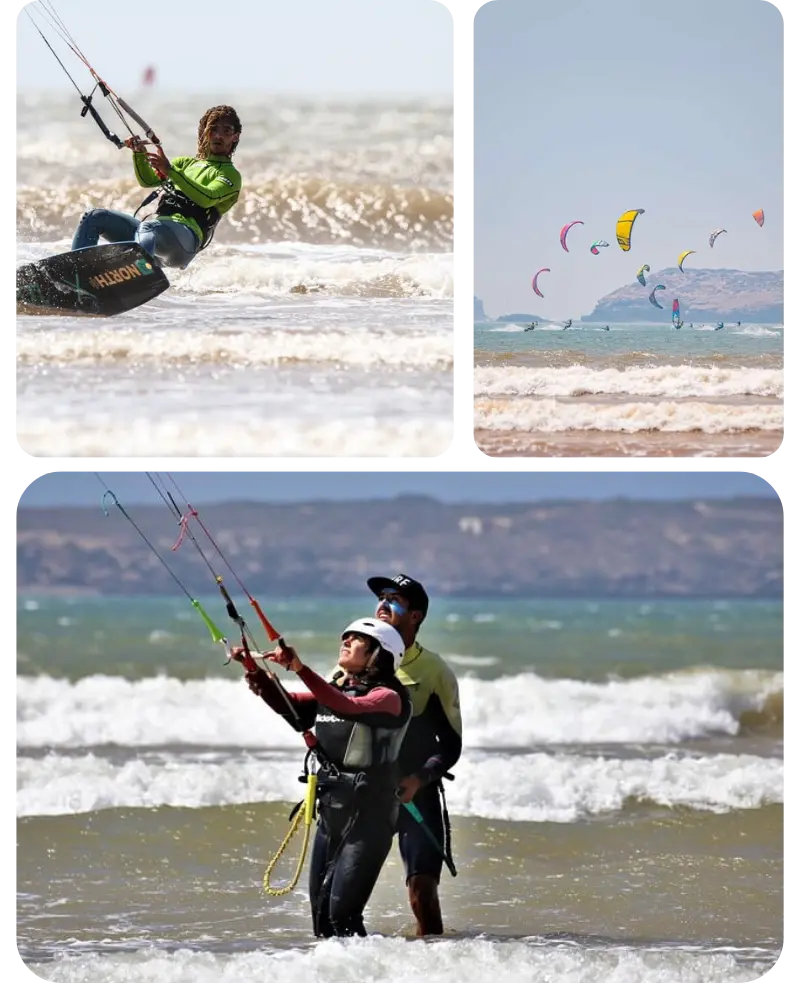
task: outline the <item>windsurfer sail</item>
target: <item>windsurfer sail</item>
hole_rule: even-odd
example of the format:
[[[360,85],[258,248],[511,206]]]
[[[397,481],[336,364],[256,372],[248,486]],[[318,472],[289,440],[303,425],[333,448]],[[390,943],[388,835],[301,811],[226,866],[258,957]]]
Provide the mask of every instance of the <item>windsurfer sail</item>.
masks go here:
[[[684,325],[680,315],[680,304],[678,298],[673,299],[672,318],[672,323],[675,329],[680,329]]]

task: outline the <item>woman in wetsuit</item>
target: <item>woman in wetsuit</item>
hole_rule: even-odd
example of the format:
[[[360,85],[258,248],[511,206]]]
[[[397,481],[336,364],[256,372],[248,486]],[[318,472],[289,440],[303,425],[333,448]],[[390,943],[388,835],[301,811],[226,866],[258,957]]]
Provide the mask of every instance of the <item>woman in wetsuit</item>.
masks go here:
[[[361,618],[343,630],[337,670],[330,683],[302,664],[293,648],[280,646],[265,657],[295,672],[309,690],[288,693],[304,731],[313,725],[321,752],[317,802],[318,822],[312,853],[309,886],[314,933],[319,937],[365,935],[363,912],[390,849],[397,822],[399,803],[396,793],[399,776],[396,760],[413,710],[407,692],[394,673],[405,654],[405,643],[395,628],[375,618]],[[266,672],[249,671],[246,678],[251,689],[296,726],[289,709]]]

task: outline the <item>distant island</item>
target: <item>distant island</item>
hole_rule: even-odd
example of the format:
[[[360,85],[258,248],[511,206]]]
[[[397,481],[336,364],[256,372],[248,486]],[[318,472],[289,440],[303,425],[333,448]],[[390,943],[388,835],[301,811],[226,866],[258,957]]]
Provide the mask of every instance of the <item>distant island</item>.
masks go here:
[[[531,314],[513,313],[515,314],[508,314],[497,317],[498,321],[505,322],[529,323],[533,321],[537,322],[550,322],[547,320],[537,315]]]
[[[679,297],[683,320],[704,322],[713,321],[782,323],[784,318],[783,299],[783,271],[764,271],[758,272],[723,269],[693,269],[682,272],[676,267],[649,274],[645,289],[635,280],[600,299],[592,312],[580,318],[585,321],[636,320],[653,320],[659,313],[647,299],[655,284],[663,284],[667,288],[658,295],[665,312],[671,309],[672,298]]]
[[[647,274],[647,285],[643,288],[636,279],[601,298],[590,313],[581,316],[581,321],[600,322],[656,321],[668,316],[674,296],[680,299],[682,318],[688,322],[747,322],[782,323],[784,316],[783,293],[783,271],[742,271],[730,269],[690,269],[683,273],[676,267]],[[496,317],[499,322],[539,322],[543,319],[535,314],[515,313]],[[661,312],[649,303],[649,294],[657,283],[667,286],[658,296],[664,308]],[[475,321],[489,320],[484,311],[482,300],[475,298]]]
[[[483,301],[474,296],[474,322],[483,322],[495,319],[502,322],[516,322],[520,323],[541,322],[548,322],[548,320],[536,314],[527,314],[517,313],[504,315],[494,318],[487,316],[484,309]]]

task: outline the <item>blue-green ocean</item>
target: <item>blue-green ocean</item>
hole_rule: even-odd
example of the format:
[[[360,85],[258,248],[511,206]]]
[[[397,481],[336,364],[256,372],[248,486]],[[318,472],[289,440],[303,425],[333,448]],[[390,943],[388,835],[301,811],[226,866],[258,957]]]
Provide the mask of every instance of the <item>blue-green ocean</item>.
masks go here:
[[[24,592],[18,598],[18,675],[17,688],[18,944],[23,959],[41,977],[55,981],[338,982],[744,981],[756,978],[775,963],[783,938],[783,618],[781,601],[683,600],[456,600],[437,597],[419,639],[446,658],[459,678],[465,747],[446,790],[458,877],[444,874],[441,887],[446,933],[440,941],[409,941],[411,924],[399,856],[393,851],[367,908],[367,939],[314,941],[304,879],[285,897],[264,896],[261,876],[287,830],[289,808],[301,798],[302,739],[249,690],[185,598],[70,596]],[[360,598],[264,601],[264,611],[313,668],[326,673],[334,664],[340,630],[355,616],[372,612]],[[227,624],[219,597],[198,595],[219,625]],[[290,850],[282,876],[290,875],[297,857]]]
[[[783,423],[783,324],[728,323],[718,332],[710,322],[675,330],[669,321],[646,323],[602,323],[576,320],[568,331],[559,323],[545,321],[533,331],[525,332],[525,323],[489,321],[474,324],[475,378],[475,430],[491,450],[501,440],[506,453],[550,454],[610,454],[769,454],[779,444]]]

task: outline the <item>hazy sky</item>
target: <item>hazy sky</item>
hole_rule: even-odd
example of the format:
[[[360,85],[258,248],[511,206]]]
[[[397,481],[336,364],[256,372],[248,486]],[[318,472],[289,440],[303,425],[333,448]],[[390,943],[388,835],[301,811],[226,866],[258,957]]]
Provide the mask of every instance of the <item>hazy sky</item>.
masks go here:
[[[775,497],[773,488],[753,474],[732,472],[550,472],[336,473],[236,473],[180,472],[172,475],[188,501],[198,507],[201,503],[233,499],[253,499],[277,502],[315,499],[356,499],[390,497],[406,494],[427,495],[446,501],[498,502],[502,501],[575,498],[601,499],[620,496],[636,498],[713,498],[750,495]],[[104,488],[92,472],[62,472],[45,474],[30,485],[19,500],[22,507],[61,505],[100,506]],[[144,472],[101,472],[102,479],[125,507],[139,503],[162,503]]]
[[[676,266],[679,251],[696,250],[685,266],[766,270],[783,268],[783,21],[779,9],[764,0],[671,0],[663,5],[631,0],[493,0],[478,11],[475,23],[475,291],[489,316],[522,311],[557,320],[590,312],[599,297],[633,280],[643,262],[654,270]],[[615,223],[622,211],[645,208],[634,226],[631,251],[623,254],[615,239]],[[560,227],[573,220],[585,222],[571,230],[568,254],[559,245]],[[542,266],[552,270],[540,277],[541,299],[531,290],[531,276]],[[612,244],[594,258],[588,246],[598,238]],[[707,237],[714,227],[728,229],[710,250]],[[760,230],[750,214],[764,208],[766,222]]]
[[[137,86],[148,63],[156,67],[158,84],[166,90],[202,92],[223,86],[232,93],[247,91],[338,96],[417,95],[451,97],[453,86],[453,33],[451,12],[436,0],[193,0],[189,3],[139,4],[113,0],[55,0],[51,3],[86,56],[108,83],[124,97],[124,91]],[[73,89],[23,9],[17,20],[17,85],[20,90]],[[81,87],[92,80],[54,32],[44,31],[57,53]],[[26,5],[36,18],[39,2]]]

